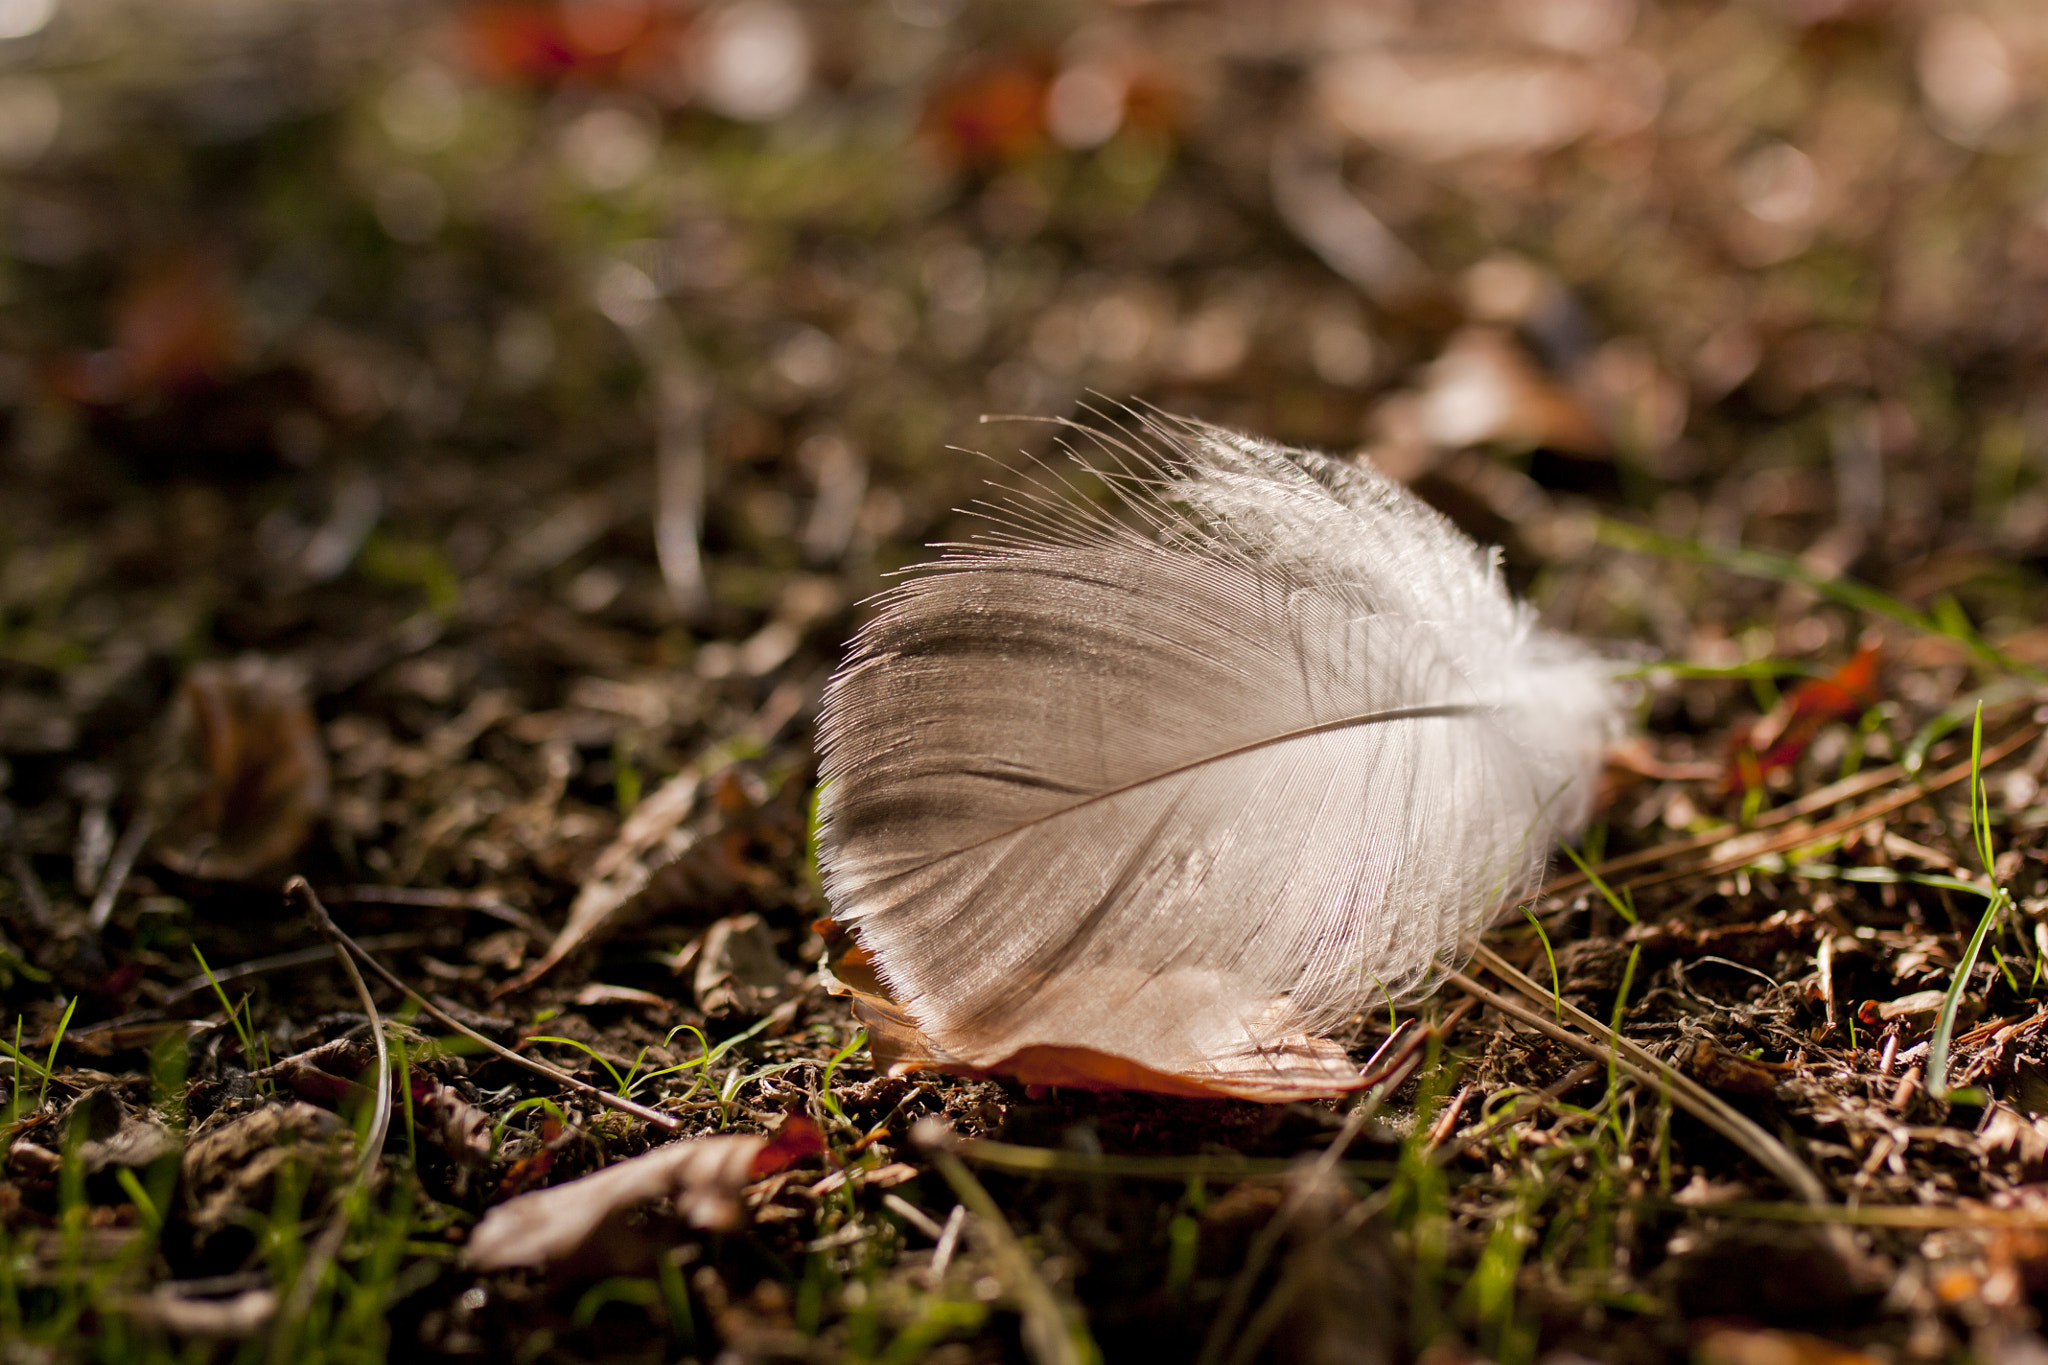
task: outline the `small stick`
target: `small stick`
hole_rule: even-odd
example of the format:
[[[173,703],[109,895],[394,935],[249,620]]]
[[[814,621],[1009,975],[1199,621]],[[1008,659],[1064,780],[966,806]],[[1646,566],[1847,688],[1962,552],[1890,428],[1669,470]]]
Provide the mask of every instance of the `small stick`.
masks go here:
[[[116,844],[89,912],[88,923],[94,933],[102,931],[110,918],[121,890],[154,829],[154,822],[145,812],[135,816]]]
[[[956,1203],[945,1222],[936,1246],[928,1273],[928,1285],[935,1289],[942,1280],[956,1249],[965,1218],[966,1204]]]
[[[1915,1065],[1902,1076],[1890,1099],[1889,1106],[1894,1113],[1903,1113],[1910,1104],[1915,1090],[1919,1087],[1922,1075],[1921,1068]]]
[[[418,1005],[423,1013],[507,1061],[555,1081],[603,1105],[632,1115],[672,1133],[684,1126],[674,1117],[596,1087],[544,1062],[513,1052],[459,1021],[397,977],[327,919],[327,930],[383,979]],[[324,918],[325,912],[316,893],[304,878],[295,876],[285,884],[285,893],[310,909],[317,907]]]
[[[1549,1107],[1564,1095],[1598,1074],[1603,1069],[1599,1062],[1587,1062],[1540,1092],[1524,1096],[1504,1115],[1494,1121],[1461,1136],[1431,1154],[1433,1162],[1439,1166],[1446,1165],[1471,1147],[1533,1115],[1537,1110]]]
[[[31,921],[39,928],[49,928],[55,921],[55,914],[49,898],[21,840],[14,808],[10,802],[0,797],[0,847],[4,847],[8,874],[16,882],[21,899]],[[5,768],[0,766],[0,784],[6,781]]]
[[[883,1203],[935,1243],[944,1235],[942,1227],[923,1211],[890,1191],[882,1196]]]
[[[1424,1150],[1433,1153],[1450,1135],[1467,1101],[1475,1089],[1474,1084],[1468,1083],[1459,1090],[1431,1128]]]
[[[1592,870],[1603,876],[1653,866],[1690,853],[1705,851],[1729,839],[1781,824],[1878,789],[1909,775],[1897,764],[1847,778],[1763,815],[1745,829],[1733,825],[1608,860]],[[1906,791],[1893,793],[1813,831],[1795,834],[1789,843],[1782,839],[1744,856],[1745,862],[1765,851],[1778,851],[1823,836],[1822,830],[1846,829],[1964,781],[1969,775],[1971,764],[1961,763],[1916,784]],[[2041,726],[2031,724],[1999,744],[1986,749],[1979,768],[2001,760],[2043,733]],[[1575,870],[1550,881],[1539,894],[1546,897],[1575,889],[1588,881],[1584,874]],[[1628,882],[1631,886],[1652,885],[1696,872],[1712,872],[1710,868],[1687,869],[1647,882]]]
[[[1967,780],[1971,775],[2009,756],[2040,735],[2043,727],[2031,726],[1995,746],[1986,747],[1978,763],[1964,762],[1910,788],[1893,792],[1847,813],[1803,830],[1785,830],[1762,845],[1732,856],[1696,865],[1665,870],[1654,876],[1627,883],[1633,887],[1648,888],[1695,876],[1716,876],[1743,868],[1765,854],[1784,852],[1843,833]]]
[[[1816,958],[1816,968],[1824,1005],[1825,1022],[1828,1031],[1831,1036],[1838,1026],[1837,1007],[1837,995],[1834,976],[1834,935],[1824,930]]]
[[[328,955],[329,948],[318,947],[291,951],[256,959],[207,975],[203,974],[189,979],[162,997],[165,1005],[208,990],[216,983],[224,986],[232,981],[317,963]],[[430,942],[429,936],[413,932],[398,932],[361,940],[361,947],[371,950],[402,949]]]
[[[1663,1061],[1618,1036],[1619,1051],[1560,1026],[1536,1012],[1485,987],[1461,973],[1451,973],[1447,980],[1552,1038],[1611,1065],[1637,1082],[1668,1091],[1672,1100],[1743,1149],[1807,1203],[1824,1205],[1830,1202],[1824,1184],[1782,1144],[1748,1118]],[[1548,1004],[1552,999],[1506,962],[1482,947],[1483,962],[1505,980]],[[1565,1008],[1587,1031],[1607,1031],[1566,1001]]]
[[[333,1214],[310,1250],[279,1313],[279,1326],[274,1335],[274,1358],[285,1350],[297,1325],[305,1319],[322,1279],[338,1255],[352,1218],[352,1204],[365,1193],[375,1172],[389,1128],[392,1110],[391,1059],[383,1022],[373,997],[350,952],[350,946],[310,888],[304,904],[315,929],[326,938],[350,981],[367,1016],[376,1052],[376,1078],[372,1113],[349,1185],[337,1198]],[[117,853],[102,895],[118,884],[113,872],[126,876]],[[293,879],[296,884],[304,887],[303,879]]]

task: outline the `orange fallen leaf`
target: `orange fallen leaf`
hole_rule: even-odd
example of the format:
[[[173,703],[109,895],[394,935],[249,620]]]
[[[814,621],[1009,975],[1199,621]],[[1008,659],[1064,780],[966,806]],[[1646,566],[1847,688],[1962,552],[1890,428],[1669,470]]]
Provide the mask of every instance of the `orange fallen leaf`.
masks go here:
[[[573,79],[607,86],[630,85],[661,95],[671,83],[674,70],[681,68],[690,15],[670,5],[657,6],[640,0],[613,0],[569,6],[538,0],[478,0],[459,11],[454,22],[457,45],[475,74],[489,81],[545,87]]]
[[[555,6],[543,4],[483,3],[463,9],[457,21],[461,47],[472,68],[485,78],[540,84],[557,78],[573,69],[577,59]]]
[[[1362,1089],[1367,1082],[1341,1046],[1328,1039],[1299,1034],[1283,1038],[1276,1047],[1192,1058],[1186,1072],[1163,1072],[1113,1054],[1082,1046],[1032,1045],[988,1067],[972,1067],[946,1054],[928,1039],[914,1018],[893,1000],[874,969],[872,956],[835,923],[826,919],[816,926],[828,942],[827,989],[849,1000],[857,1022],[868,1031],[872,1060],[886,1075],[897,1076],[928,1069],[977,1078],[1003,1074],[1028,1085],[1096,1090],[1138,1091],[1187,1098],[1235,1099],[1274,1104],[1330,1097]]]
[[[927,107],[923,123],[946,161],[959,170],[988,169],[1024,161],[1047,146],[1045,107],[1051,76],[1050,64],[1038,58],[1013,58],[981,66],[937,92]]]
[[[784,1171],[809,1159],[823,1154],[826,1148],[824,1133],[814,1121],[800,1111],[792,1111],[751,1161],[749,1176],[756,1180]]]
[[[1859,715],[1878,701],[1878,677],[1881,649],[1877,642],[1866,642],[1851,659],[1827,677],[1807,680],[1792,691],[1770,714],[1734,733],[1724,779],[1724,788],[1732,794],[1758,789],[1772,773],[1794,765],[1827,724]]]
[[[232,376],[240,359],[240,309],[229,273],[217,255],[197,249],[183,249],[154,256],[144,261],[123,286],[112,305],[112,343],[106,350],[60,358],[49,370],[50,385],[61,397],[90,406],[114,406],[132,399],[186,393],[220,383]]]

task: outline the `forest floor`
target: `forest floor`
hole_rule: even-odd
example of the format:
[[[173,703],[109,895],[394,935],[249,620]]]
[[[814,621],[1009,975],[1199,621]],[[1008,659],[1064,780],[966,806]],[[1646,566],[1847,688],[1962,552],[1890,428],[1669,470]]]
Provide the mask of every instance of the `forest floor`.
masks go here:
[[[0,1362],[474,1357],[529,1362],[700,1360],[1705,1361],[1735,1365],[2041,1359],[2048,1288],[2048,634],[2048,409],[2040,401],[2048,279],[2048,30],[2030,6],[1869,0],[1506,0],[1435,5],[474,2],[247,6],[205,0],[0,5],[0,464]],[[1594,642],[1627,674],[1633,717],[1591,832],[1433,998],[1359,1014],[1341,1040],[1380,1083],[1349,1100],[1259,1106],[877,1071],[820,968],[832,950],[810,837],[819,692],[884,576],[974,529],[960,508],[1049,437],[981,414],[1068,415],[1129,397],[1379,464],[1489,545],[1549,625]],[[664,1150],[653,1187],[565,1183]],[[359,992],[314,903],[377,964]]]

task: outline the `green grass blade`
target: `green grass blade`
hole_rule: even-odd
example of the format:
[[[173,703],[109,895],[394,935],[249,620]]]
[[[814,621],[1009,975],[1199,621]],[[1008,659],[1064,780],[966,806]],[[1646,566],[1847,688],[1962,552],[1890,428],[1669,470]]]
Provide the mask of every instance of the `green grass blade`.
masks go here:
[[[1583,856],[1568,843],[1559,845],[1593,887],[1628,924],[1635,925],[1638,920],[1632,904],[1616,893]]]
[[[1986,894],[1987,903],[1944,997],[1930,1044],[1927,1077],[1927,1091],[1936,1098],[1948,1097],[1947,1075],[1955,1020],[1969,980],[1992,926],[1997,922],[2010,898],[1996,883],[1992,870],[1996,857],[1990,841],[1988,797],[1982,779],[1982,710],[1979,706],[1973,726],[1970,789],[1973,840],[1992,884]]]
[[[1951,639],[1992,668],[2040,680],[2048,680],[2040,671],[2022,665],[1984,639],[1952,603],[1945,603],[1939,613],[1923,612],[1870,585],[1853,579],[1818,574],[1795,558],[1760,549],[1720,547],[1667,535],[1645,528],[1602,517],[1597,526],[1597,539],[1616,548],[1664,558],[1709,565],[1756,578],[1800,585],[1842,605],[1909,626],[1918,631]]]

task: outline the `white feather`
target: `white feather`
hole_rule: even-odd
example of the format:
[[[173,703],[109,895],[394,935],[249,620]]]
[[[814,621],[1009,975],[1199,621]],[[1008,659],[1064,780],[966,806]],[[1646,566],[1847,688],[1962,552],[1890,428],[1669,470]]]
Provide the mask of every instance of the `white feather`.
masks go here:
[[[884,598],[828,689],[820,729],[823,789],[819,852],[829,899],[933,1045],[960,1061],[992,1069],[1028,1046],[1086,1047],[1172,1074],[1195,1074],[1425,990],[1475,932],[1537,883],[1554,840],[1580,828],[1616,712],[1606,669],[1583,648],[1544,632],[1505,589],[1495,557],[1377,472],[1180,418],[1142,416],[1151,445],[1117,443],[1119,468],[1101,471],[1132,516],[1122,520],[1076,497],[1040,489],[1008,505],[993,536],[959,547]]]

